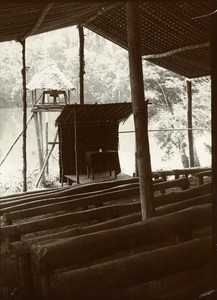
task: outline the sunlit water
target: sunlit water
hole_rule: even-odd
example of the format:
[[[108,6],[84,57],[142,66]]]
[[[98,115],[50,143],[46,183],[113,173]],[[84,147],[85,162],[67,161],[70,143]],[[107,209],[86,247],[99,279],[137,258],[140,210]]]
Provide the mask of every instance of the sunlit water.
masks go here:
[[[0,110],[0,163],[18,136],[22,131],[22,108],[5,108]],[[122,133],[125,131],[134,131],[133,117],[132,116],[125,122],[120,124],[119,129],[119,153],[121,168],[121,172],[131,175],[135,172],[135,136],[134,132],[128,133]],[[17,184],[18,181],[22,181],[22,166],[23,162],[22,155],[22,135],[0,168],[0,178],[1,184],[12,186]],[[175,155],[167,161],[162,161],[163,153],[158,144],[153,132],[151,131],[149,134],[152,170],[182,168],[182,164],[178,154]],[[32,119],[28,126],[27,133],[27,163],[28,177],[33,173],[38,174],[39,170],[38,161],[37,141],[36,137],[34,119]],[[210,137],[208,134],[195,141],[201,166],[210,166],[210,154],[205,150],[204,143],[210,144]],[[43,120],[49,122],[49,142],[53,141],[57,129],[54,124],[59,113],[43,113]],[[59,175],[58,150],[58,146],[56,146],[49,160],[49,172],[58,177]],[[29,119],[32,113],[29,108],[27,120]]]

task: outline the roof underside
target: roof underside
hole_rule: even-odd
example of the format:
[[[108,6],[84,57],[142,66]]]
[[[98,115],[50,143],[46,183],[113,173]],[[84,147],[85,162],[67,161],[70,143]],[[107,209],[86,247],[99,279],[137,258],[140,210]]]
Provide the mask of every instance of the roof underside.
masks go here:
[[[95,125],[93,126],[105,124],[118,123],[127,119],[132,113],[132,103],[127,102],[125,103],[120,103],[98,104],[86,104],[82,105],[76,104],[70,105],[66,105],[60,115],[56,121],[56,125],[73,124],[75,119],[75,113],[76,115],[76,123],[80,124],[89,125]]]
[[[210,13],[214,11],[211,0],[182,0],[170,1],[149,0],[140,3],[140,23],[142,42],[141,48],[144,58],[156,64],[186,77],[192,78],[210,75]],[[127,49],[127,38],[126,11],[124,2],[59,2],[49,5],[45,3],[10,3],[0,4],[0,41],[19,40],[29,35],[41,33],[69,26],[80,24],[124,48]]]

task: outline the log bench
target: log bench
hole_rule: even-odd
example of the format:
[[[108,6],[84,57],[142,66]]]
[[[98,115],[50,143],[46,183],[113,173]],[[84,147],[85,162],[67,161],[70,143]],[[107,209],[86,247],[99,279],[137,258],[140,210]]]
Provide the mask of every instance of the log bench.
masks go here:
[[[200,167],[191,167],[189,168],[179,169],[175,169],[173,170],[173,174],[175,177],[175,179],[177,179],[182,175],[186,177],[184,178],[188,178],[189,175],[194,175],[196,173],[201,172],[210,171],[211,169],[207,167],[204,168]]]
[[[70,228],[65,228],[61,231],[56,233],[45,234],[43,235],[30,238],[25,237],[23,245],[29,245],[33,244],[37,242],[51,239],[55,239],[67,237],[72,237],[77,236],[81,234],[85,234],[107,229],[118,227],[137,222],[141,220],[141,213],[140,211],[134,214],[121,217],[92,225],[73,228],[73,224]],[[177,202],[171,203],[168,205],[156,208],[155,214],[158,216],[178,211],[193,206],[209,203],[211,202],[211,195],[206,195],[184,200]],[[17,234],[16,239],[21,239]],[[140,206],[136,204],[138,208]],[[157,196],[157,198],[161,196]],[[54,221],[55,224],[55,218]]]
[[[30,202],[35,202],[39,200],[43,200],[52,199],[59,197],[64,197],[72,195],[76,195],[84,193],[95,192],[122,185],[134,183],[139,183],[139,179],[137,178],[131,178],[129,179],[125,179],[114,181],[95,183],[97,184],[86,184],[79,186],[68,188],[59,189],[59,190],[54,192],[40,195],[32,193],[30,196],[20,197],[18,196],[9,200],[1,202],[0,203],[0,213],[3,208]]]
[[[118,288],[114,291],[103,295],[103,300],[118,300],[122,299],[127,300],[143,299],[154,300],[166,300],[189,299],[200,299],[199,295],[212,289],[213,282],[212,281],[212,266],[209,264],[206,265],[198,268],[194,268],[189,270],[176,273],[162,278],[140,283],[139,284],[129,285],[128,287]]]
[[[52,273],[55,269],[64,267],[68,265],[75,265],[87,263],[113,254],[117,252],[161,241],[179,235],[188,236],[187,239],[191,239],[191,231],[201,226],[211,225],[211,209],[210,205],[200,205],[202,206],[193,207],[171,214],[152,218],[133,224],[117,228],[102,231],[86,235],[76,237],[50,241],[47,241],[33,245],[31,250],[33,261],[33,266],[35,270],[40,273],[45,273],[49,270]]]
[[[124,198],[129,199],[129,197],[139,197],[140,193],[139,184],[137,183],[132,183],[127,185],[123,185],[109,189],[103,190],[99,192],[93,192],[92,197],[90,193],[86,193],[82,199],[83,194],[62,197],[60,198],[53,198],[46,200],[39,200],[34,202],[26,203],[15,205],[11,207],[6,207],[1,209],[1,213],[4,214],[4,221],[6,225],[12,224],[12,220],[28,217],[50,213],[60,211],[70,211],[74,209],[81,208],[87,209],[89,205],[101,206],[105,203],[109,201],[119,200]],[[181,179],[163,182],[156,182],[153,186],[154,191],[160,191],[174,187],[178,187],[184,190],[189,187],[189,181],[185,178]]]
[[[207,170],[209,171],[199,172],[194,174],[194,176],[196,179],[197,185],[200,186],[198,185],[203,185],[204,183],[204,178],[205,176],[209,176],[209,178],[212,174],[212,171],[211,170]]]
[[[127,287],[168,276],[175,273],[182,272],[205,266],[211,263],[211,255],[212,249],[210,236],[209,238],[195,239],[187,242],[134,255],[117,259],[112,261],[108,261],[100,264],[96,264],[78,269],[65,272],[56,272],[52,279],[52,288],[58,299],[90,299],[95,300],[104,299],[104,296],[111,295],[118,289]]]
[[[100,221],[105,220],[116,218],[122,215],[126,215],[131,213],[140,212],[140,203],[136,203],[134,204],[111,205],[79,212],[65,213],[57,216],[44,218],[38,220],[25,222],[20,224],[15,225],[11,225],[1,226],[0,231],[1,237],[20,239],[21,235],[33,232],[39,231],[65,226],[71,224],[86,224],[89,222],[96,220]],[[156,214],[161,214],[170,213],[188,207],[211,202],[211,194],[208,194],[183,201],[160,207],[156,209]]]
[[[43,280],[47,277],[47,273],[49,270],[49,276],[57,268],[72,264],[83,264],[101,257],[107,256],[122,250],[140,246],[170,238],[177,235],[182,236],[183,241],[191,237],[191,231],[198,227],[210,224],[211,220],[211,205],[204,205],[184,210],[176,213],[160,217],[152,218],[145,221],[122,227],[98,232],[86,235],[54,241],[54,240],[33,245],[32,250],[34,268],[41,274],[46,274]],[[25,270],[20,268],[19,272],[21,272],[20,276],[25,278],[27,263],[24,263],[25,259],[28,263],[31,244],[28,247],[22,243],[13,243],[12,245],[19,256],[20,266],[25,265]],[[29,284],[28,279],[26,284]]]

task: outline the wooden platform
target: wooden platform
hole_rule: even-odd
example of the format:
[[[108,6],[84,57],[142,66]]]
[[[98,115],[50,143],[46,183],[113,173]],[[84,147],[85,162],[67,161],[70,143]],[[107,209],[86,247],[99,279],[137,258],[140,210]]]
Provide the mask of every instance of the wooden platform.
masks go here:
[[[94,179],[93,181],[92,177],[90,177],[88,178],[87,174],[83,174],[79,175],[79,182],[80,184],[84,184],[98,182],[113,180],[115,180],[115,175],[113,171],[110,177],[110,175],[109,172],[105,172],[103,173],[99,173],[95,174]],[[65,178],[67,178],[67,182],[69,185],[76,184],[76,175],[64,175]],[[120,173],[117,175],[117,179],[126,179],[134,177],[124,173]]]

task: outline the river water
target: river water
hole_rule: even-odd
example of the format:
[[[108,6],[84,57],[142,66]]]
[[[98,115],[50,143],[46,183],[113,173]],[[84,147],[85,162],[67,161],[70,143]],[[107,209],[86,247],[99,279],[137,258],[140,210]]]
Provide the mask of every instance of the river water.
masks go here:
[[[22,131],[22,108],[2,108],[0,111],[0,163],[1,163],[6,154],[18,136]],[[122,172],[131,175],[135,172],[135,136],[134,132],[126,133],[126,131],[134,131],[133,117],[132,116],[125,122],[120,124],[119,129],[119,153],[121,168]],[[10,187],[16,185],[19,180],[22,181],[22,135],[2,165],[0,167],[0,181],[1,183]],[[151,157],[152,170],[168,169],[173,168],[182,168],[180,157],[176,155],[168,161],[162,161],[163,151],[160,149],[154,136],[154,132],[150,132],[149,137]],[[32,119],[27,128],[27,168],[30,182],[32,173],[38,174],[39,170],[38,161],[37,141],[36,137],[34,119]],[[59,113],[43,113],[43,121],[49,121],[49,141],[53,141],[57,129],[54,124]],[[58,150],[58,146],[55,146],[49,161],[49,173],[57,177],[59,176]],[[202,166],[210,165],[210,155],[202,149],[204,140],[204,139],[197,141],[197,148]],[[28,109],[28,114],[27,121],[31,116],[31,109]],[[205,137],[205,141],[210,139],[210,136]]]

